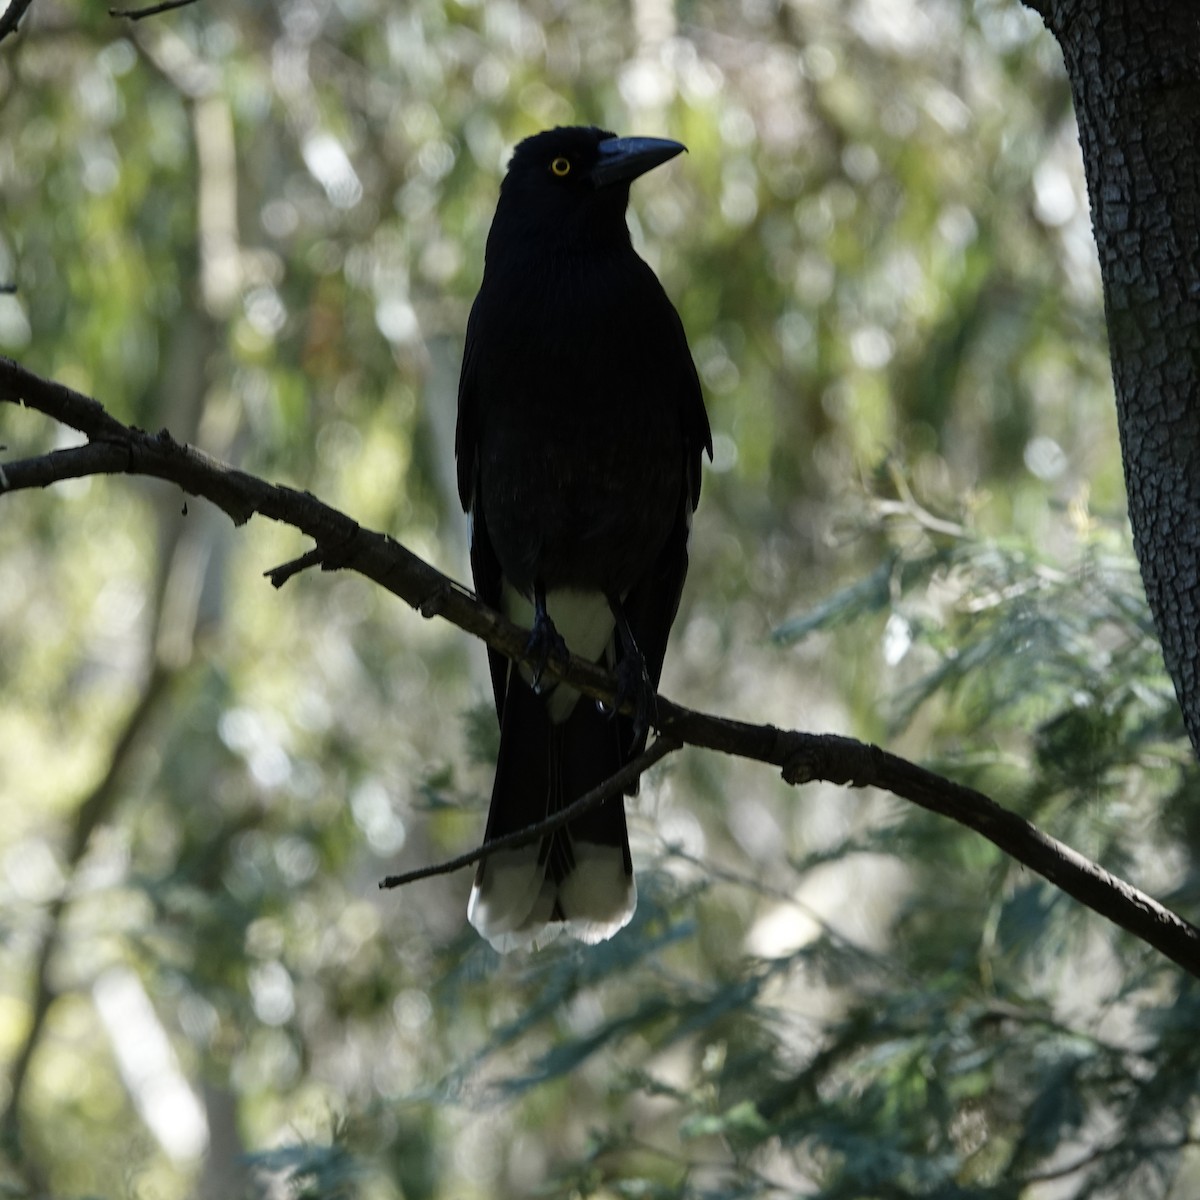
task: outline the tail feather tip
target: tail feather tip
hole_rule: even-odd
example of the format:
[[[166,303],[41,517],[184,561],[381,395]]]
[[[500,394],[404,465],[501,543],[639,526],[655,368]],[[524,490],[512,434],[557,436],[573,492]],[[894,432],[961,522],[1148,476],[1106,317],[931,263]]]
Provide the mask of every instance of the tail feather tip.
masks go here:
[[[629,922],[636,908],[636,885],[623,847],[579,842],[573,846],[574,867],[557,885],[547,874],[545,861],[535,846],[493,854],[478,873],[468,904],[468,919],[475,929],[500,953],[545,944],[563,932],[589,945],[608,940]]]

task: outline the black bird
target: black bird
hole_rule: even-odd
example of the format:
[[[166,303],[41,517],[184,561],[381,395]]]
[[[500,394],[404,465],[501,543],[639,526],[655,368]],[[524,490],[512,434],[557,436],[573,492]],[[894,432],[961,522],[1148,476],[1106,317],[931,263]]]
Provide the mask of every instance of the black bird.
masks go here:
[[[610,715],[566,685],[540,685],[540,676],[490,650],[491,677],[502,736],[485,840],[526,827],[565,806],[612,775],[645,745],[646,725],[687,568],[691,516],[699,498],[702,451],[711,455],[711,435],[699,383],[680,318],[651,269],[633,250],[625,215],[632,180],[685,150],[679,142],[643,137],[620,138],[599,128],[566,126],[521,141],[510,161],[487,242],[483,280],[470,315],[460,382],[456,450],[460,499],[469,516],[472,572],[479,597],[531,629],[530,648],[543,665],[567,649],[616,671],[623,696],[636,701],[640,716]],[[557,922],[586,943],[604,941],[628,922],[637,902],[622,798],[617,796],[537,844],[493,854],[479,865],[467,912],[472,925],[500,951],[545,939]]]

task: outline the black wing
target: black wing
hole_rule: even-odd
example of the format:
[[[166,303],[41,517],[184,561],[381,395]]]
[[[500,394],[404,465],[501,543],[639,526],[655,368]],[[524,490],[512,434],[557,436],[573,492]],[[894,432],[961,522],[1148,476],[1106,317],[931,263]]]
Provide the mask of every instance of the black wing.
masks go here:
[[[700,496],[702,454],[712,457],[711,432],[698,375],[689,350],[682,322],[675,308],[667,301],[677,342],[678,411],[683,431],[686,491],[680,496],[675,519],[669,534],[650,571],[632,588],[621,605],[653,686],[658,689],[670,630],[676,617],[689,564],[688,549],[692,516]],[[645,747],[646,732],[634,743],[632,720],[621,716],[622,740],[627,760]],[[618,640],[617,655],[622,653]]]
[[[469,316],[458,394],[458,414],[455,443],[459,499],[470,520],[470,560],[477,597],[494,609],[500,610],[502,586],[500,565],[491,542],[478,488],[479,456],[479,402],[476,378],[479,340],[477,333],[477,300]],[[489,647],[489,664],[497,713],[502,723],[509,660]]]

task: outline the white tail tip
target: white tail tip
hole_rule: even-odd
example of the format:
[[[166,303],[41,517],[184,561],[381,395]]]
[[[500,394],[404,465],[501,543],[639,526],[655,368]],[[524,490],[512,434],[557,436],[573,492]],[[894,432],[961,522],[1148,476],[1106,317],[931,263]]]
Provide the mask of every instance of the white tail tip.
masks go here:
[[[563,932],[590,945],[609,939],[629,922],[636,907],[636,886],[620,847],[578,842],[572,846],[575,868],[557,885],[545,875],[545,863],[539,863],[539,846],[531,845],[490,855],[473,887],[468,906],[468,920],[499,953],[544,944]]]

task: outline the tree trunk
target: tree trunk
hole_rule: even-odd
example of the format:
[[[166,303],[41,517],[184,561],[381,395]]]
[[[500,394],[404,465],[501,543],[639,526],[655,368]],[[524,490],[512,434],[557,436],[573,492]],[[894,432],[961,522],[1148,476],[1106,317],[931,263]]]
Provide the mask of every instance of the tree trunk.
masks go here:
[[[1193,746],[1200,754],[1200,0],[1026,0],[1043,18],[1062,48],[1075,104],[1102,278],[1131,525],[1146,593]]]

